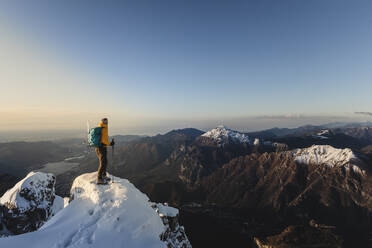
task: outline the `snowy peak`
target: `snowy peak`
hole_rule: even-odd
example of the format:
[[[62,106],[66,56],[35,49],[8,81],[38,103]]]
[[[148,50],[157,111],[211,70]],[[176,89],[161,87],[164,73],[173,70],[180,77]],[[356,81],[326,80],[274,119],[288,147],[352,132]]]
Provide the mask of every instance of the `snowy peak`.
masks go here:
[[[6,206],[10,209],[14,209],[17,208],[19,212],[23,213],[24,212],[37,207],[42,208],[50,207],[51,203],[53,203],[54,198],[50,199],[51,196],[55,197],[50,193],[54,193],[54,188],[55,178],[52,174],[48,174],[39,172],[30,172],[24,179],[19,182],[12,188],[5,193],[0,199],[0,204]]]
[[[295,161],[300,163],[307,164],[325,164],[330,167],[333,167],[339,165],[343,165],[351,163],[357,160],[357,158],[350,148],[342,149],[338,149],[328,145],[314,145],[310,147],[303,149],[298,149],[294,151]]]
[[[1,233],[6,235],[13,234],[20,234],[36,230],[41,226],[57,211],[63,207],[63,200],[61,197],[55,196],[54,190],[55,178],[52,174],[48,174],[40,172],[30,172],[24,179],[19,182],[12,188],[7,191],[0,199],[0,220],[0,227],[2,226],[7,227]]]
[[[351,171],[354,173],[361,175],[365,175],[367,172],[359,167],[360,161],[350,148],[342,149],[338,149],[328,145],[314,145],[308,148],[295,150],[294,154],[294,158],[296,162],[304,164],[310,164],[325,165],[329,167],[329,168],[333,168],[337,166],[341,166],[347,171]]]
[[[230,142],[235,143],[249,143],[250,141],[248,136],[244,134],[230,129],[226,127],[221,125],[203,134],[202,137],[204,137],[212,139],[219,145],[223,145]]]

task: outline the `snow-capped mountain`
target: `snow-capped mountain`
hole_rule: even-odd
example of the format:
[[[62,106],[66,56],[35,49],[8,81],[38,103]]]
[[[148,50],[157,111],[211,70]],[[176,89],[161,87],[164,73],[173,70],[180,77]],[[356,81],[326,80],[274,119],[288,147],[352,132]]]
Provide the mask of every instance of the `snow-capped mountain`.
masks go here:
[[[336,165],[343,165],[349,163],[353,160],[357,159],[355,155],[351,149],[337,149],[331,146],[327,145],[314,145],[310,147],[303,149],[297,149],[294,153],[295,157],[295,161],[302,163],[308,164],[312,163],[317,164],[325,164],[330,167],[334,167]]]
[[[328,145],[314,145],[310,147],[303,149],[298,149],[293,152],[294,158],[296,162],[304,164],[319,164],[319,165],[323,164],[331,168],[338,166],[343,166],[347,169],[351,169],[355,172],[361,174],[366,173],[358,167],[359,160],[352,150],[348,148],[344,149],[338,149]]]
[[[37,207],[45,209],[45,208],[50,207],[53,202],[54,198],[53,194],[55,178],[52,174],[48,174],[39,172],[30,172],[24,179],[20,181],[11,189],[6,192],[0,199],[0,204],[5,205],[9,208],[13,209],[17,208],[20,213],[23,213],[29,210]]]
[[[0,221],[0,227],[2,222],[10,233],[17,234],[34,231],[38,228],[54,214],[63,207],[63,200],[61,197],[54,195],[55,175],[38,172],[30,172],[27,176],[4,194],[0,199],[0,213],[3,217]]]
[[[191,247],[183,228],[178,225],[178,210],[162,204],[156,204],[156,212],[153,203],[149,202],[149,198],[127,180],[112,176],[114,182],[107,185],[99,185],[95,183],[97,174],[95,172],[81,175],[74,180],[71,190],[70,202],[50,219],[37,231],[4,238],[0,238],[0,247],[30,247],[46,248],[53,247],[74,247],[89,248],[110,246],[111,247],[169,247],[178,247],[187,248]],[[47,182],[50,174],[38,173],[37,178],[29,177],[23,180],[27,181],[31,189],[33,185],[40,185],[36,188],[43,188]],[[11,190],[1,198],[15,199]],[[22,206],[31,205],[26,201],[22,202]],[[45,206],[44,202],[40,202],[41,206]],[[35,183],[32,179],[36,179]]]
[[[249,143],[250,141],[249,137],[248,136],[244,134],[230,129],[226,127],[221,125],[207,132],[200,136],[203,137],[208,138],[213,140],[220,146],[222,146],[226,144],[231,142],[234,143]]]

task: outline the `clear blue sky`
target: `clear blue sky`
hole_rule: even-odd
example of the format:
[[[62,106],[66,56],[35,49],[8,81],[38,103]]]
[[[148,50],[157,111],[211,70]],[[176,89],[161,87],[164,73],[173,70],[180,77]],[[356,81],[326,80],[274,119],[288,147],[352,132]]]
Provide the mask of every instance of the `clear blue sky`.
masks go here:
[[[26,106],[33,111],[48,112],[44,107],[61,109],[65,117],[68,112],[93,113],[98,100],[104,107],[100,112],[120,121],[121,125],[131,123],[131,131],[140,124],[133,119],[146,121],[149,129],[156,131],[149,122],[160,124],[174,120],[185,120],[186,125],[196,125],[206,119],[221,120],[256,116],[319,115],[347,115],[357,111],[372,111],[372,1],[315,0],[229,1],[193,1],[189,0],[151,1],[25,1],[1,1],[0,6],[0,25],[17,45],[11,49],[32,51],[27,61],[32,61],[35,57],[41,60],[40,64],[45,64],[63,74],[74,74],[73,78],[67,77],[65,81],[51,80],[39,87],[45,94],[39,97],[43,102],[35,102],[30,98],[15,107],[5,98],[3,106],[8,106],[9,111]],[[76,93],[71,99],[64,85]],[[9,97],[22,91],[19,86]],[[15,120],[21,120],[21,111]],[[41,80],[34,78],[35,85]],[[62,89],[53,91],[54,86]]]

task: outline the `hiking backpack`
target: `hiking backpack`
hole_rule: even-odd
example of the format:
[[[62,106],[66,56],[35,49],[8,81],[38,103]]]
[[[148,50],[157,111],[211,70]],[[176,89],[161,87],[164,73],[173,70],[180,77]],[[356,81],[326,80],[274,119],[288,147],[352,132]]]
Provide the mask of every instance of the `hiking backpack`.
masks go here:
[[[89,130],[88,138],[89,146],[96,147],[98,147],[97,148],[101,146],[101,139],[102,127],[96,127]]]

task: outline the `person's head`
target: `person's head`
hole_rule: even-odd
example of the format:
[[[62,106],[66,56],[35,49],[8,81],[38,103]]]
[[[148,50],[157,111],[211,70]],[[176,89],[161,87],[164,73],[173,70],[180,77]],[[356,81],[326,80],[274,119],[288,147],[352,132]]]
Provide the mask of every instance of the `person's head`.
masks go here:
[[[106,124],[108,124],[108,119],[107,118],[103,118],[102,120],[101,118],[101,123]]]

